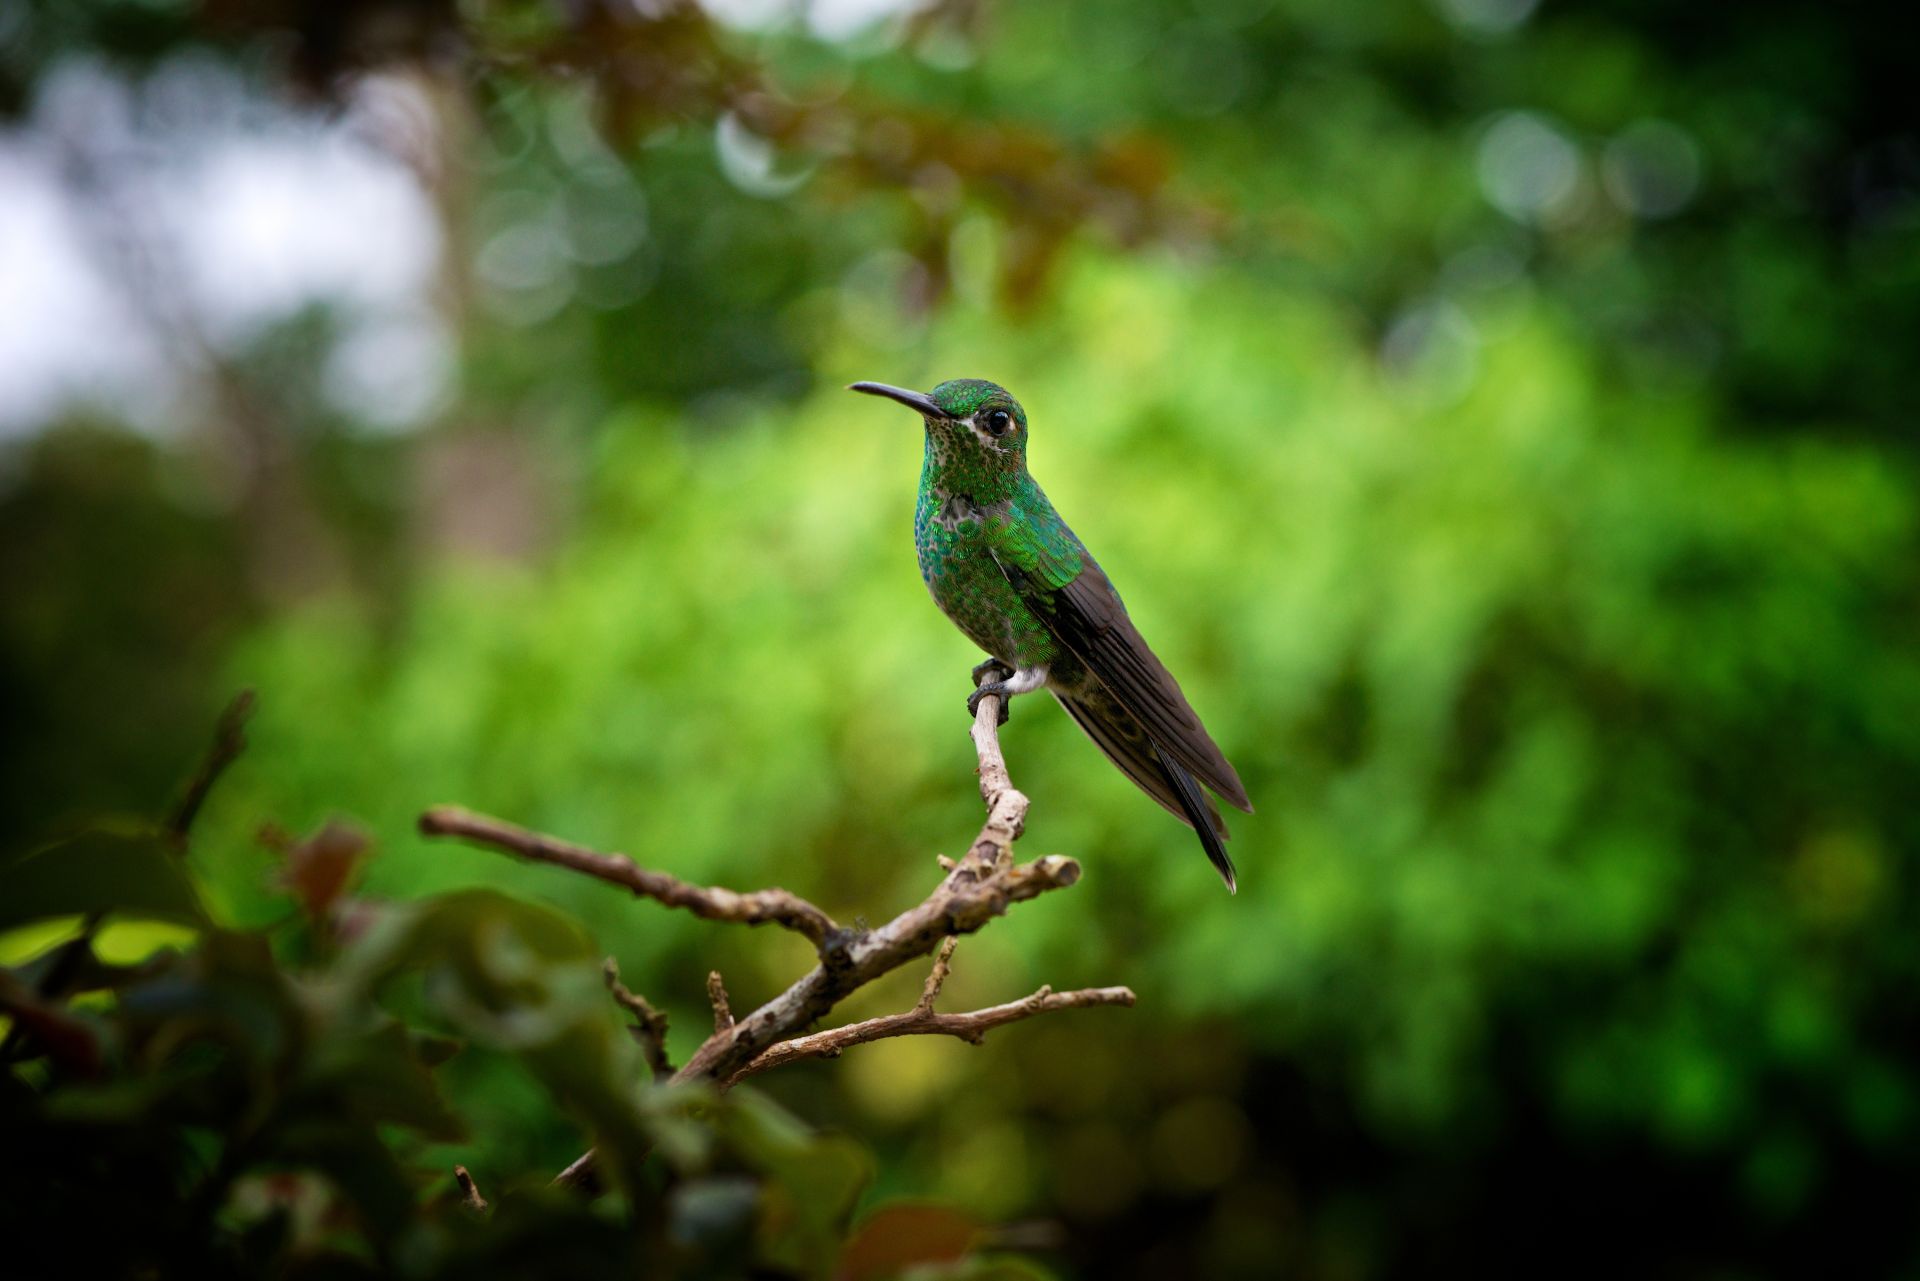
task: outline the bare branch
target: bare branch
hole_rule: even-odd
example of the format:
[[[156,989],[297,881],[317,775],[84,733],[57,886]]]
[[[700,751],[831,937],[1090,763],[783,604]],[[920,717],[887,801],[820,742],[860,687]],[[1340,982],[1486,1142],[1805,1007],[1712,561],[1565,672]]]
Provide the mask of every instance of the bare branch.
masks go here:
[[[524,829],[509,823],[452,806],[437,806],[423,813],[418,822],[420,832],[430,836],[454,836],[533,860],[557,865],[612,883],[671,907],[683,908],[702,918],[755,925],[772,921],[807,937],[819,950],[839,929],[824,911],[784,889],[772,888],[743,894],[726,888],[697,886],[660,872],[642,868],[625,855],[604,853]]]
[[[986,823],[968,853],[968,858],[978,858],[991,864],[1010,859],[1012,843],[1023,833],[1029,799],[1013,787],[998,737],[998,718],[1003,696],[990,695],[980,699],[970,733],[976,749],[981,796],[988,812]]]
[[[553,1178],[552,1183],[556,1186],[590,1192],[597,1184],[597,1149],[589,1149]]]
[[[475,1181],[465,1166],[455,1164],[454,1175],[461,1190],[464,1206],[475,1213],[484,1213],[489,1207],[487,1200],[480,1194]]]
[[[735,1021],[731,1011],[729,998],[720,971],[710,971],[707,984],[709,999],[713,1009],[715,1033],[725,1032],[733,1026]]]
[[[1109,1005],[1133,1006],[1136,995],[1127,987],[1109,987],[1054,993],[1048,985],[1021,1000],[961,1014],[939,1014],[923,1003],[904,1013],[885,1016],[778,1043],[728,1079],[729,1086],[748,1076],[806,1058],[838,1056],[845,1048],[886,1038],[911,1035],[948,1035],[979,1045],[989,1029],[1044,1013],[1075,1008]]]
[[[951,971],[951,959],[958,942],[957,937],[949,937],[942,944],[923,988],[922,994],[914,1009],[918,1012],[931,1012],[943,986]]]
[[[980,699],[972,729],[987,820],[960,861],[942,860],[943,879],[927,898],[874,930],[841,930],[822,910],[782,889],[744,893],[693,886],[639,866],[623,855],[602,853],[451,806],[435,807],[420,817],[420,830],[430,835],[456,836],[513,854],[575,870],[710,919],[755,924],[771,919],[813,940],[820,962],[783,992],[736,1021],[716,973],[708,993],[715,1006],[715,1031],[671,1078],[672,1082],[704,1080],[724,1089],[738,1078],[797,1058],[814,1057],[881,1037],[932,1033],[977,1040],[987,1029],[1044,1012],[1084,1006],[1133,1004],[1133,993],[1122,987],[1057,993],[1045,988],[1023,1000],[965,1014],[939,1015],[932,1008],[950,967],[954,936],[976,931],[1014,904],[1076,883],[1080,864],[1057,854],[1017,865],[1011,849],[1023,829],[1029,799],[1012,786],[998,738],[999,695]],[[901,966],[939,951],[917,1006],[910,1011],[811,1036],[804,1034],[849,994]],[[595,1185],[595,1154],[590,1150],[554,1179],[560,1185],[587,1189]]]
[[[673,1070],[666,1053],[666,1039],[668,1028],[668,1015],[655,1008],[643,997],[629,989],[620,981],[617,961],[609,955],[603,963],[603,978],[613,999],[635,1019],[631,1031],[656,1080],[671,1076]]]
[[[674,1078],[725,1081],[772,1045],[798,1033],[826,1015],[843,997],[902,965],[933,951],[946,936],[976,931],[1013,904],[1075,883],[1080,866],[1070,859],[1054,855],[1019,866],[1008,860],[989,868],[971,856],[944,879],[932,896],[879,928],[857,936],[823,957],[822,963],[748,1017],[709,1038]]]

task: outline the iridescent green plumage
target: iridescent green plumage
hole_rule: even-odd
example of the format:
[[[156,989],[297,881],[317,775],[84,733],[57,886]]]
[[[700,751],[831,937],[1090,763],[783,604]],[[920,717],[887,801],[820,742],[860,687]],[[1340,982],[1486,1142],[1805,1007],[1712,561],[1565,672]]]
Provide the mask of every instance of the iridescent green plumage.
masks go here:
[[[1202,726],[1170,674],[1146,646],[1105,574],[1052,506],[1026,469],[1027,415],[1006,391],[993,383],[970,379],[945,382],[926,395],[868,382],[853,388],[898,400],[921,412],[925,426],[925,454],[915,518],[915,536],[922,575],[936,602],[959,629],[1008,670],[1005,679],[982,685],[974,698],[988,692],[1011,696],[1045,686],[1104,752],[1148,795],[1193,827],[1231,890],[1236,880],[1225,848],[1226,828],[1200,781],[1238,808],[1252,810],[1237,775]]]

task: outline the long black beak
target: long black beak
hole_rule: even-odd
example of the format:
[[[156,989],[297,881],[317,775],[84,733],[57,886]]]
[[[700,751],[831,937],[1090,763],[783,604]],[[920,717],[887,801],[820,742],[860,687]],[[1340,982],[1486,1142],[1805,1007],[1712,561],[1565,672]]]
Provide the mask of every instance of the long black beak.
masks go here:
[[[928,417],[945,418],[949,416],[928,396],[922,393],[875,382],[862,381],[850,384],[848,390],[889,398],[909,407]]]

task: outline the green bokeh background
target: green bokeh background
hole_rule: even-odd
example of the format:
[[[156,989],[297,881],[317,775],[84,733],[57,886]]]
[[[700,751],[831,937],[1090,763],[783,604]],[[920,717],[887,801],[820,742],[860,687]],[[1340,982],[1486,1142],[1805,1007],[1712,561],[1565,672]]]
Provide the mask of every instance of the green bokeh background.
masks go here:
[[[296,592],[259,567],[256,525],[218,502],[207,451],[75,420],[9,446],[0,513],[6,813],[24,838],[96,809],[155,807],[233,687],[259,690],[251,747],[205,813],[198,855],[229,919],[256,923],[279,911],[253,831],[350,815],[378,841],[367,890],[400,899],[480,883],[565,907],[674,1018],[677,1058],[699,1041],[707,969],[726,973],[736,1009],[774,994],[808,959],[793,938],[706,926],[560,874],[414,836],[422,807],[451,800],[707,882],[791,887],[842,919],[882,920],[920,897],[979,821],[962,703],[974,654],[925,598],[910,541],[919,434],[905,412],[840,391],[846,381],[992,377],[1029,409],[1034,473],[1107,570],[1245,780],[1260,812],[1232,820],[1242,892],[1228,899],[1187,833],[1129,787],[1046,699],[1019,704],[1004,743],[1033,809],[1023,849],[1079,857],[1086,878],[961,944],[945,1001],[954,1010],[1054,987],[1129,983],[1140,1005],[1022,1023],[976,1048],[934,1039],[891,1041],[763,1079],[794,1112],[874,1145],[882,1195],[933,1196],[997,1221],[1059,1220],[1063,1274],[1368,1277],[1548,1264],[1720,1276],[1911,1270],[1919,1115],[1913,874],[1920,719],[1912,358],[1920,301],[1920,152],[1891,51],[1868,15],[1766,5],[1680,17],[1653,6],[1459,4],[992,5],[832,44],[788,28],[727,38],[792,78],[914,104],[977,127],[1012,119],[1084,147],[1124,131],[1159,139],[1181,196],[1223,213],[1210,232],[1127,245],[1077,230],[1029,300],[997,287],[1019,235],[999,210],[963,197],[936,242],[952,288],[923,308],[916,196],[819,172],[779,200],[741,192],[717,166],[710,121],[602,149],[582,143],[580,92],[536,76],[489,84],[464,142],[453,255],[474,254],[504,191],[525,203],[642,199],[648,232],[629,260],[568,267],[568,301],[531,325],[498,298],[462,313],[459,397],[417,434],[374,436],[322,406],[306,370],[329,325],[310,315],[232,362],[267,393],[316,507],[330,574]],[[190,9],[46,5],[8,58],[11,99],[76,50],[159,56],[200,39]],[[508,1067],[454,1062],[455,1093],[498,1166],[562,1165],[580,1140]],[[1487,139],[1517,112],[1573,149],[1574,185],[1538,210],[1497,208]],[[1636,217],[1618,140],[1651,119],[1670,123],[1698,165],[1683,208]],[[223,37],[217,51],[277,93],[271,50]],[[906,1007],[919,974],[861,993],[849,1018]]]

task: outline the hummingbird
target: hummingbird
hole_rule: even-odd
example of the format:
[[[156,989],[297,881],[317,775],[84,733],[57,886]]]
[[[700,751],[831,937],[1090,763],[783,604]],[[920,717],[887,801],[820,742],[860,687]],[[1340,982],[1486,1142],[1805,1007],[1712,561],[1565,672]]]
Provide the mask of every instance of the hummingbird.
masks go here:
[[[1175,680],[1142,638],[1110,580],[1052,505],[1027,468],[1028,418],[1022,406],[1001,386],[981,379],[955,379],[923,393],[874,382],[853,382],[849,390],[893,399],[921,414],[926,444],[915,513],[915,538],[921,575],[941,611],[989,657],[972,671],[975,689],[966,702],[971,715],[986,695],[1001,695],[1000,723],[1006,723],[1010,698],[1045,688],[1101,751],[1140,789],[1192,829],[1231,893],[1236,891],[1236,870],[1224,847],[1229,831],[1202,783],[1240,811],[1253,811],[1237,773],[1210,737]]]

